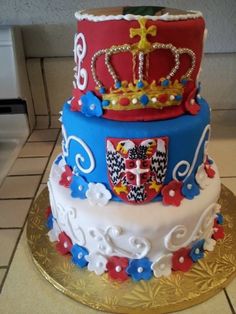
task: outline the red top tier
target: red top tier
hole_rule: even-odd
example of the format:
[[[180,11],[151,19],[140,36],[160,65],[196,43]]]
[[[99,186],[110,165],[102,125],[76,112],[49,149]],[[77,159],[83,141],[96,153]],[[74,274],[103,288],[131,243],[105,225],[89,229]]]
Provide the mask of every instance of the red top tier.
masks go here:
[[[155,7],[133,7],[129,8],[116,8],[88,10],[76,13],[78,25],[74,48],[76,67],[73,95],[71,103],[71,109],[81,111],[89,117],[94,109],[95,115],[110,119],[132,121],[167,119],[183,114],[187,111],[195,115],[198,110],[195,100],[196,88],[196,81],[202,58],[205,23],[200,12],[191,12]]]

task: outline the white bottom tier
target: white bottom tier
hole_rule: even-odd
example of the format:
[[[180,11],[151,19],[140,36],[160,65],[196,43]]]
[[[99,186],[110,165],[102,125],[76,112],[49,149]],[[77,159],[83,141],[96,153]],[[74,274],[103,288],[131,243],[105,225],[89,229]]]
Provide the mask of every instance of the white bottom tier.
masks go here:
[[[83,200],[71,197],[70,190],[60,185],[59,182],[62,171],[60,167],[55,164],[52,167],[48,184],[52,214],[56,221],[54,225],[54,235],[58,236],[59,233],[63,231],[69,236],[73,243],[87,248],[90,254],[97,253],[107,257],[112,256],[123,256],[129,258],[141,258],[146,256],[153,262],[179,249],[190,245],[197,240],[205,239],[206,246],[211,247],[210,241],[213,231],[213,225],[216,214],[219,210],[219,206],[217,202],[220,192],[220,182],[218,172],[215,165],[213,167],[216,172],[215,178],[210,179],[210,183],[200,194],[192,200],[184,199],[179,207],[171,206],[164,206],[161,201],[137,206],[111,201],[105,207],[91,206],[87,199]]]

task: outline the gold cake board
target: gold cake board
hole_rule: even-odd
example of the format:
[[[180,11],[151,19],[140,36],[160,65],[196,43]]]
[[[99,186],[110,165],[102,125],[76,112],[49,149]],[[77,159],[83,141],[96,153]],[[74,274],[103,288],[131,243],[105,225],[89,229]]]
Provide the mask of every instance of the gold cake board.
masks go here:
[[[56,288],[63,293],[71,298],[97,310],[116,313],[165,313],[184,309],[205,301],[223,289],[233,278],[236,274],[236,198],[231,191],[223,185],[221,195],[219,202],[221,204],[224,217],[225,238],[218,241],[213,252],[206,253],[205,257],[194,265],[188,273],[176,272],[168,277],[154,278],[148,281],[143,281],[136,283],[131,280],[122,283],[111,281],[106,274],[98,276],[90,272],[86,269],[80,269],[72,263],[69,256],[62,256],[55,250],[55,245],[49,241],[47,234],[48,230],[46,226],[45,210],[49,205],[48,191],[46,187],[36,200],[30,210],[27,231],[27,237],[34,263],[45,278]]]

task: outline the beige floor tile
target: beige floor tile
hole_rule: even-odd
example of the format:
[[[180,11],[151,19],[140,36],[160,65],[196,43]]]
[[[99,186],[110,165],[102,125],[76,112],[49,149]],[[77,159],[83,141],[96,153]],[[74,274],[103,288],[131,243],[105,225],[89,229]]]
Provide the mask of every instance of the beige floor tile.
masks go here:
[[[49,156],[53,148],[54,144],[54,142],[35,142],[37,143],[32,142],[30,143],[26,143],[21,152],[19,156],[20,157],[40,157]]]
[[[49,127],[54,128],[61,128],[61,122],[57,119],[59,119],[59,115],[57,116],[51,116],[51,126]]]
[[[17,227],[22,227],[24,223],[27,214],[31,203],[31,200],[0,200],[0,227],[2,228]]]
[[[213,139],[210,141],[209,148],[209,152],[210,156],[214,159],[219,169],[220,175],[221,176],[236,176],[236,139],[232,138],[216,138],[218,139]]]
[[[49,125],[49,117],[47,116],[36,116],[36,127],[34,128],[39,129],[48,129]]]
[[[37,198],[40,194],[47,186],[47,184],[45,183],[42,184],[41,183],[37,192],[36,197]]]
[[[0,269],[0,287],[1,285],[1,284],[6,272],[6,269]]]
[[[55,129],[49,129],[45,130],[34,130],[29,139],[28,138],[28,142],[33,142],[38,141],[36,142],[52,141],[56,141],[59,130]]]
[[[0,188],[0,199],[9,198],[15,199],[16,198],[33,198],[41,178],[41,176],[15,176],[17,177],[11,176],[13,177],[6,177],[1,187]]]
[[[223,178],[222,177],[221,182],[227,187],[236,195],[236,177],[234,178]]]
[[[52,164],[54,161],[57,155],[61,153],[61,136],[59,136],[59,138],[54,149],[49,162],[46,170],[43,177],[42,182],[43,183],[47,183],[50,171]]]
[[[10,229],[6,229],[4,230],[0,230],[0,266],[7,266],[9,262],[15,247],[20,231],[18,228],[18,230]]]
[[[231,302],[234,308],[235,312],[236,312],[236,278],[234,278],[234,280],[230,283],[226,289],[227,292]]]
[[[22,175],[37,174],[41,174],[43,173],[47,163],[48,159],[48,157],[41,157],[37,158],[18,158],[15,162],[9,173],[9,175]]]

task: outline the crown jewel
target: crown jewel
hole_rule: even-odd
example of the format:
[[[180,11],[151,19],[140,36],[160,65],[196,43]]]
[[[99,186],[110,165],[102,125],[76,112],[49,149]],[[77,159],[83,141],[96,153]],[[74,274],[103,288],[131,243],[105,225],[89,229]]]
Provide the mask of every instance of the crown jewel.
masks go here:
[[[105,109],[118,110],[129,110],[145,108],[153,108],[160,109],[166,107],[180,105],[183,97],[184,87],[189,80],[194,69],[196,59],[195,54],[191,49],[185,48],[178,48],[170,43],[166,44],[157,42],[152,43],[148,41],[148,36],[156,36],[158,28],[154,25],[146,27],[146,19],[142,17],[139,21],[140,28],[130,28],[130,35],[131,39],[137,36],[141,37],[137,43],[131,44],[115,45],[109,48],[98,50],[93,56],[91,60],[91,70],[93,78],[97,88],[102,96],[102,105]],[[148,62],[150,53],[161,49],[170,51],[174,59],[174,66],[166,76],[157,81],[155,80],[149,84],[144,78],[146,73],[148,73]],[[134,70],[138,59],[138,69],[137,78],[135,74],[132,82],[121,81],[112,63],[111,58],[113,55],[125,53],[126,52],[132,54],[133,66]],[[114,85],[109,88],[105,87],[97,74],[96,67],[97,59],[103,55],[105,58],[105,64],[109,73],[113,79]],[[180,81],[176,80],[173,83],[171,80],[179,69],[180,65],[180,57],[183,53],[190,57],[191,63],[187,71],[182,77]]]

